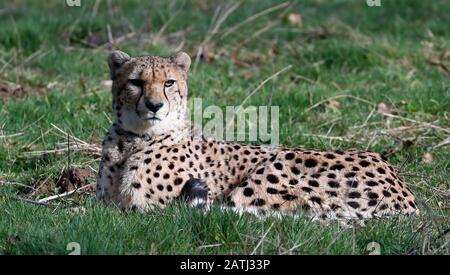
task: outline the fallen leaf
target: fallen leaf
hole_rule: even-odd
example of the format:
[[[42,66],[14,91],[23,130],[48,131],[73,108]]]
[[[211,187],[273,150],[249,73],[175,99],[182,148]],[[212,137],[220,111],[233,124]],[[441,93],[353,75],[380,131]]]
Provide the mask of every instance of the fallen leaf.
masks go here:
[[[301,27],[303,24],[301,15],[298,13],[290,13],[288,16],[288,22],[293,25]]]
[[[210,47],[206,45],[205,45],[201,47],[200,56],[199,56],[201,60],[205,61],[207,63],[211,63],[214,59],[214,55]]]
[[[431,153],[425,153],[422,157],[422,162],[425,163],[429,163],[433,162],[434,157],[433,156]]]
[[[105,80],[103,81],[102,82],[102,83],[104,86],[111,87],[113,82],[112,80]]]
[[[58,82],[54,81],[49,83],[48,83],[46,87],[47,89],[51,89],[58,85]]]
[[[329,108],[333,110],[336,111],[338,111],[339,110],[340,104],[338,101],[334,100],[329,100],[326,105],[328,109]]]
[[[377,107],[378,112],[381,113],[387,114],[391,114],[395,113],[395,111],[393,107],[384,103],[379,103]]]
[[[277,52],[277,49],[274,47],[270,47],[272,48],[269,48],[268,52],[268,56],[275,56]]]

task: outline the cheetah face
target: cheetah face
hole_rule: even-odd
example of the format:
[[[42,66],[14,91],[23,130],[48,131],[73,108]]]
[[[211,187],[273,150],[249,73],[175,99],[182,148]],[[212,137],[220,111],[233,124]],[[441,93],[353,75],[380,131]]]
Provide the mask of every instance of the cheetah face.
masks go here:
[[[165,58],[154,56],[131,57],[126,53],[119,51],[114,51],[109,55],[108,60],[113,85],[112,89],[113,95],[113,108],[117,123],[125,130],[138,134],[148,134],[152,136],[164,133],[180,126],[184,122],[186,109],[187,97],[187,75],[191,60],[187,54],[182,52],[170,58]]]

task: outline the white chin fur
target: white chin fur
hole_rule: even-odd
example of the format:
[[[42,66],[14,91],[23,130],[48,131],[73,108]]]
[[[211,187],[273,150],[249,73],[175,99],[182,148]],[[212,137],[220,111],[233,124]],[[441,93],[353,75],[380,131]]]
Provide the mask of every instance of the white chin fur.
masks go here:
[[[135,112],[124,112],[121,118],[122,122],[121,127],[125,130],[139,135],[146,134],[150,136],[160,135],[166,133],[171,130],[175,129],[182,126],[183,122],[178,118],[176,113],[172,112],[165,117],[160,120],[144,120],[139,117]]]

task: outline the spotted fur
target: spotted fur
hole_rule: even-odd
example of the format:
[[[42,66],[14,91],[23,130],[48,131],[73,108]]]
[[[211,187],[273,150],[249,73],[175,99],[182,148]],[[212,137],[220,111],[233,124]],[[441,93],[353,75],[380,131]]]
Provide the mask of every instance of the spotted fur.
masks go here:
[[[187,75],[191,59],[186,53],[180,53],[171,58],[148,56],[133,58],[122,52],[116,51],[111,54],[108,59],[113,81],[113,108],[115,119],[103,142],[102,158],[98,175],[97,194],[98,198],[117,203],[123,207],[150,210],[156,207],[164,208],[171,200],[182,197],[186,200],[204,199],[207,191],[207,202],[221,201],[239,211],[258,212],[296,213],[300,211],[320,219],[362,219],[397,214],[418,214],[414,196],[399,177],[395,169],[378,154],[356,150],[338,151],[320,151],[301,148],[271,147],[226,142],[205,137],[194,131],[185,118],[187,95]]]

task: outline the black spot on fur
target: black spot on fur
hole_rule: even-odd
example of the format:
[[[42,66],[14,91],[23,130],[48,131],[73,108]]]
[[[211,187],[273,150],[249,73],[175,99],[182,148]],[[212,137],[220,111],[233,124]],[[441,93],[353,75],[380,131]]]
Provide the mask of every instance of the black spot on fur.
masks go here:
[[[289,182],[290,185],[294,185],[298,184],[298,180],[294,179],[291,179]]]
[[[268,174],[270,175],[267,175],[267,179],[270,183],[275,184],[279,182],[279,181],[278,177],[272,174]]]
[[[320,205],[322,203],[322,199],[318,197],[314,196],[313,195],[310,199],[311,201]]]
[[[369,178],[373,178],[376,176],[374,174],[370,172],[366,172],[366,174],[365,172],[366,176],[371,177]]]
[[[340,186],[339,182],[335,181],[329,181],[328,184],[331,188],[339,188]]]
[[[315,187],[319,187],[319,183],[315,180],[309,180],[308,183],[309,186]]]
[[[285,156],[286,160],[290,160],[294,159],[295,155],[294,153],[287,153]]]
[[[296,175],[300,174],[300,170],[296,167],[295,166],[291,168],[291,172],[295,174]]]
[[[244,196],[249,197],[251,197],[254,193],[253,189],[248,187],[246,188],[245,188],[243,192]]]
[[[350,181],[346,181],[347,186],[351,187],[352,188],[357,188],[358,186],[358,182],[356,181],[348,180]]]
[[[251,203],[251,205],[258,206],[262,206],[266,204],[264,203],[266,203],[264,199],[258,198],[256,199],[254,199]]]
[[[374,186],[378,186],[379,184],[377,182],[373,181],[368,181],[366,182],[367,186],[373,187]]]
[[[133,185],[132,186],[137,189],[141,188],[141,184],[139,182],[135,182],[131,184]]]
[[[324,156],[328,159],[334,159],[337,157],[333,154],[327,154]]]
[[[286,194],[282,196],[283,199],[287,201],[291,201],[297,199],[297,196],[290,194]]]
[[[365,160],[362,161],[358,163],[363,167],[367,167],[371,164],[367,161]]]
[[[340,206],[335,204],[331,204],[330,207],[332,210],[336,210],[340,208]]]
[[[341,164],[334,164],[336,165],[332,165],[330,168],[330,170],[341,170],[345,167]]]
[[[350,201],[346,203],[351,207],[355,209],[358,209],[360,206],[358,202],[353,201]]]
[[[381,168],[377,168],[377,171],[381,174],[385,174],[385,170],[384,169],[380,167]]]
[[[314,159],[307,159],[305,162],[305,166],[309,168],[315,167],[317,165],[317,161]]]
[[[337,193],[334,191],[326,191],[327,194],[331,197],[337,197]]]
[[[118,145],[118,149],[120,153],[123,153],[124,147],[123,141],[121,140],[119,140]]]

